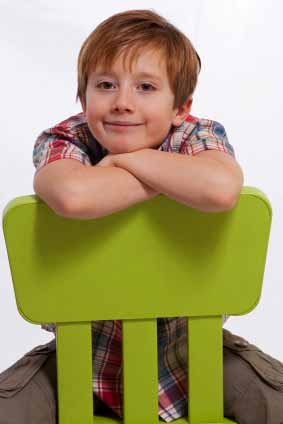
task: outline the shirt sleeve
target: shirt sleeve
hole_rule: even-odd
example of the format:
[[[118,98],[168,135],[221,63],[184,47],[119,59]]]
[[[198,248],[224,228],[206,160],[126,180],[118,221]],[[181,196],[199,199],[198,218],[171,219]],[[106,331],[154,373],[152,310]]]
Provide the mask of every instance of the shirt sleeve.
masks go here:
[[[70,129],[62,128],[59,123],[57,126],[43,131],[37,138],[34,145],[32,159],[33,159],[33,163],[36,169],[36,173],[44,166],[54,161],[62,159],[74,159],[80,161],[82,164],[91,166],[91,161],[87,151],[87,146],[80,141]]]
[[[224,127],[221,123],[212,120],[204,119],[199,119],[191,132],[188,136],[184,136],[184,144],[183,148],[186,148],[186,153],[191,155],[195,155],[205,150],[216,150],[224,152],[230,155],[235,158],[235,154],[233,146],[229,143],[226,131]]]

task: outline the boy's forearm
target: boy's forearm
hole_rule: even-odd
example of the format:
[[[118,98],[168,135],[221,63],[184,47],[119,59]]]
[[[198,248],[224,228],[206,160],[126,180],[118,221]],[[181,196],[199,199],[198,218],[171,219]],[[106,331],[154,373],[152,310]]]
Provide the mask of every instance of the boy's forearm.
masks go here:
[[[166,152],[157,151],[153,149],[145,149],[131,153],[119,154],[114,166],[82,167],[79,173],[73,176],[71,184],[74,189],[75,195],[65,211],[64,216],[75,219],[93,219],[112,214],[162,193],[190,207],[207,212],[220,212],[234,207],[224,200],[229,198],[229,192],[234,190],[234,197],[236,198],[233,179],[228,171],[218,162],[213,160]],[[236,189],[240,192],[240,188]]]
[[[144,149],[139,151],[121,155],[117,155],[116,165],[127,170],[136,176],[140,180],[157,191],[166,195],[189,207],[195,208],[205,212],[219,212],[231,209],[235,204],[241,189],[241,175],[236,166],[231,172],[231,168],[216,160],[205,157],[182,155],[176,153],[166,152],[150,149]]]
[[[127,208],[135,204],[150,199],[159,193],[139,180],[127,170],[112,166],[107,167],[93,166],[85,166],[74,177],[73,183],[75,186],[75,198],[66,209],[64,216],[68,218],[77,219],[93,219],[106,216]]]

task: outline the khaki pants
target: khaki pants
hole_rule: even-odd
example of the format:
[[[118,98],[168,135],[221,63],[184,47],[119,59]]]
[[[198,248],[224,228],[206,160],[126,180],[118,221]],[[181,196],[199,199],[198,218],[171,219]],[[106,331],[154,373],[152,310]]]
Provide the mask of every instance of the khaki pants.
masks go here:
[[[224,393],[224,416],[233,419],[239,424],[283,424],[283,363],[271,357],[244,339],[223,329]],[[0,424],[58,424],[57,405],[57,383],[56,360],[56,348],[55,339],[45,345],[38,346],[28,353],[0,375]],[[104,403],[94,396],[94,412],[99,413],[106,413],[113,416],[109,408]]]

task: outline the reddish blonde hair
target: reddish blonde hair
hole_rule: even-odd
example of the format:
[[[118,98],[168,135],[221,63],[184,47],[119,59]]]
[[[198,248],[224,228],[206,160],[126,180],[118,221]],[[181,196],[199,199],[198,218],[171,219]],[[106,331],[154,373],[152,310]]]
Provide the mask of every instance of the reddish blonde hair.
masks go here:
[[[130,54],[130,68],[134,60],[136,60],[141,49],[151,47],[161,50],[166,63],[169,82],[172,90],[175,96],[174,108],[182,106],[193,93],[197,84],[197,80],[201,67],[201,60],[195,49],[190,41],[183,33],[161,16],[150,10],[129,10],[112,16],[100,23],[84,42],[80,50],[78,58],[78,84],[76,102],[79,98],[83,106],[86,102],[86,91],[88,79],[90,72],[95,70],[98,63],[106,68],[106,70],[110,69],[114,61],[122,52],[126,53],[124,59]]]

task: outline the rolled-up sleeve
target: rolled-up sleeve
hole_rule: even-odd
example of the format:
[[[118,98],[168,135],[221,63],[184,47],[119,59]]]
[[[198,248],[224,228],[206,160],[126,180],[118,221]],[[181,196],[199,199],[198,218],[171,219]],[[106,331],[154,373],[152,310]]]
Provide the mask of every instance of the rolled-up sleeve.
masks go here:
[[[43,131],[37,138],[34,145],[32,158],[34,167],[36,168],[36,173],[44,166],[54,161],[62,159],[74,159],[80,161],[82,164],[91,166],[91,162],[85,145],[76,138],[70,133],[66,135],[57,128],[57,134],[56,131],[56,127]]]
[[[236,158],[233,146],[229,143],[226,131],[223,125],[219,122],[207,119],[202,119],[189,115],[181,125],[177,127],[172,127],[164,142],[158,147],[158,150],[163,151],[178,153],[186,155],[196,155],[205,150],[216,150],[224,152],[230,155],[234,158]]]
[[[183,140],[184,144],[183,148],[187,149],[187,153],[191,155],[195,155],[205,150],[216,150],[224,152],[229,154],[235,158],[235,152],[233,146],[229,143],[226,131],[223,125],[216,121],[205,119],[199,119],[194,128],[192,132]]]

